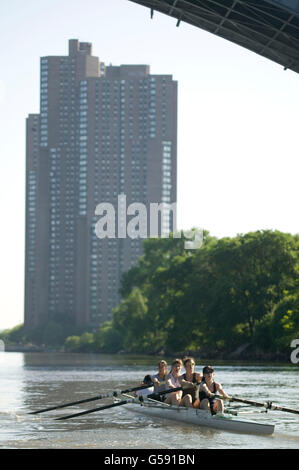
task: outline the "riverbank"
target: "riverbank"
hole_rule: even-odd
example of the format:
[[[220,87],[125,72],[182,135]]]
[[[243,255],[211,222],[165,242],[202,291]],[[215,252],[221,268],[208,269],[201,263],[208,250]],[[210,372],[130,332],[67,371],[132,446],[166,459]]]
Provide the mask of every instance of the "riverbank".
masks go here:
[[[150,362],[165,358],[170,362],[176,357],[183,357],[187,355],[191,355],[195,358],[197,363],[210,363],[217,364],[225,363],[236,364],[241,362],[245,364],[254,363],[265,364],[269,363],[284,364],[292,364],[290,360],[291,348],[286,354],[276,353],[270,353],[259,350],[252,351],[251,344],[245,348],[241,348],[231,353],[215,351],[190,351],[166,352],[162,351],[158,353],[154,352],[142,353],[130,353],[126,351],[122,351],[116,354],[112,354],[102,351],[66,351],[63,347],[59,348],[33,345],[9,344],[5,346],[5,352],[18,353],[38,353],[66,355],[69,354],[75,356],[79,354],[95,356],[116,356],[122,358],[132,358],[141,356],[148,359]]]

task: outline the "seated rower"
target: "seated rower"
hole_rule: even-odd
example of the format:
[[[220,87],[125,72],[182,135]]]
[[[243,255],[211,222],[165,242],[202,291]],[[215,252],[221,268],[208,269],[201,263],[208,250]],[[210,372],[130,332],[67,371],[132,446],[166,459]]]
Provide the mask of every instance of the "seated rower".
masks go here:
[[[225,398],[230,398],[224,391],[221,384],[214,381],[214,369],[210,366],[205,366],[203,369],[203,379],[199,387],[199,391],[200,409],[210,410],[212,414],[220,413],[224,412],[223,400],[216,398],[215,397],[216,392]]]
[[[143,381],[140,385],[140,386],[144,385],[148,385],[148,387],[140,390],[135,391],[136,395],[137,396],[147,396],[154,393],[154,387],[152,384],[152,379],[150,375],[146,375],[143,380]]]
[[[166,380],[167,389],[176,388],[181,387],[181,384],[179,380],[180,372],[182,367],[182,363],[181,359],[175,359],[172,364],[171,368],[171,372],[167,375]],[[173,405],[179,405],[181,401],[182,395],[182,391],[175,391],[177,392],[172,392],[167,394],[167,398],[165,399],[165,403]]]
[[[159,401],[163,401],[167,398],[165,394],[161,395],[159,395],[159,391],[160,392],[167,390],[166,379],[166,378],[168,374],[168,365],[166,361],[165,360],[161,360],[158,364],[158,373],[154,374],[151,378],[154,385],[154,392],[155,396],[153,396],[153,398],[158,400]]]
[[[197,408],[199,407],[199,399],[198,395],[199,393],[197,385],[200,383],[203,377],[200,373],[195,372],[195,361],[193,357],[185,357],[183,360],[184,367],[186,372],[179,377],[180,382],[182,386],[186,385],[190,385],[190,388],[183,389],[182,400],[180,405],[188,407],[192,407]]]

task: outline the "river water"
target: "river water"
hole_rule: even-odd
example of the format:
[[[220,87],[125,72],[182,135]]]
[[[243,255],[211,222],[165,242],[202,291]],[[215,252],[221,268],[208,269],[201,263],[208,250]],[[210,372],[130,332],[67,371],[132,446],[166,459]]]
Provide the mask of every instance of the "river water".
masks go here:
[[[5,449],[214,449],[299,449],[299,415],[276,411],[261,413],[259,408],[254,408],[255,413],[245,418],[275,424],[275,433],[271,436],[261,436],[232,433],[199,427],[195,429],[189,425],[160,420],[135,414],[122,406],[64,421],[58,421],[53,418],[110,403],[109,399],[98,401],[37,415],[29,415],[30,411],[91,397],[114,390],[132,387],[140,383],[145,374],[156,372],[156,359],[152,358],[80,354],[38,353],[22,353],[0,352],[0,448]],[[230,395],[263,402],[270,400],[277,404],[291,408],[299,409],[299,365],[215,365],[216,379]],[[196,368],[199,372],[204,364],[198,364]]]

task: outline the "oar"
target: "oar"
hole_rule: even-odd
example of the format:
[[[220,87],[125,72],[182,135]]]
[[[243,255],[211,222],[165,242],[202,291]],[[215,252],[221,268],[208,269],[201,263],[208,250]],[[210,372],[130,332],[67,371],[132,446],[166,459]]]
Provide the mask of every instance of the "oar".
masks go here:
[[[80,416],[94,412],[99,411],[110,408],[120,406],[133,401],[131,400],[123,400],[117,403],[114,403],[107,405],[95,408],[74,414],[73,414],[58,418],[54,418],[57,420],[64,420],[75,417]]]
[[[141,397],[129,399],[127,400],[123,400],[117,403],[106,405],[88,410],[73,414],[65,416],[59,418],[55,418],[55,420],[63,420],[67,419],[84,415],[98,411],[104,410],[110,408],[120,406],[129,403],[142,402],[145,398],[141,396]],[[182,390],[184,388],[182,387],[176,387],[178,388],[173,388],[163,391],[159,392],[158,395],[162,395]],[[158,394],[151,394],[147,396],[149,397],[154,396]],[[121,392],[124,393],[126,392]]]
[[[116,397],[124,393],[126,393],[141,390],[147,388],[154,384],[149,384],[151,385],[144,385],[136,387],[135,387],[121,391],[120,390],[116,390],[106,394],[102,394],[90,398],[84,399],[77,401],[69,402],[64,404],[46,408],[32,412],[28,413],[31,414],[36,414],[43,413],[45,412],[63,408],[70,406],[89,402],[106,398],[115,397]]]
[[[188,387],[188,386],[183,385],[183,386],[175,388],[168,389],[163,391],[160,391],[156,393],[149,394],[146,398],[153,398],[158,396],[156,395],[163,395],[174,392],[183,390],[184,389]]]
[[[269,409],[281,411],[286,412],[297,414],[299,414],[299,410],[292,409],[280,406],[273,405],[272,402],[268,402],[268,404],[267,408]]]
[[[264,407],[267,409],[275,410],[292,413],[297,414],[299,414],[299,410],[292,409],[280,406],[274,405],[273,405],[271,401],[268,401],[264,403],[254,401],[237,397],[229,397],[228,400],[231,401],[239,402],[259,407]],[[226,399],[225,397],[219,396],[216,395],[215,398]]]

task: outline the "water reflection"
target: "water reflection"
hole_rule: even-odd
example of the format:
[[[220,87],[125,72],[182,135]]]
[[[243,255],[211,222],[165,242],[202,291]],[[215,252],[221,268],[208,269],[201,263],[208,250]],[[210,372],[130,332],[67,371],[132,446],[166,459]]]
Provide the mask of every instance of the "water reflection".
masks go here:
[[[161,357],[153,357],[137,355],[129,355],[115,354],[111,355],[105,354],[92,354],[70,353],[58,353],[23,353],[24,361],[24,365],[30,367],[56,367],[54,368],[67,367],[75,368],[78,367],[103,367],[112,368],[116,366],[119,367],[130,367],[134,366],[138,367],[147,366],[155,367]]]

